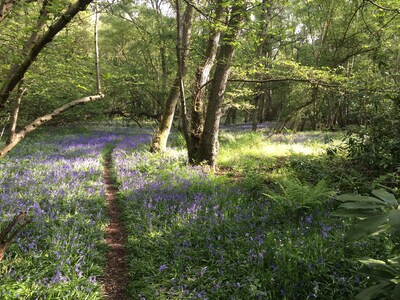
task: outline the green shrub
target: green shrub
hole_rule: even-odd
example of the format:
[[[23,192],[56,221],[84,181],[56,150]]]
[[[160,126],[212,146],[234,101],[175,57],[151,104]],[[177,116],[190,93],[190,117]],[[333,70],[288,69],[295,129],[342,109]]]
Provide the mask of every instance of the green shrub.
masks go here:
[[[356,217],[362,220],[351,226],[345,235],[345,241],[350,242],[374,235],[385,233],[391,233],[395,243],[390,255],[383,260],[379,260],[368,258],[358,260],[366,266],[361,270],[377,283],[369,287],[357,295],[356,299],[362,300],[375,299],[383,296],[387,299],[400,299],[400,245],[399,241],[400,233],[400,201],[396,199],[394,195],[382,189],[378,189],[371,192],[376,197],[351,194],[344,194],[336,197],[339,201],[343,202],[333,215],[344,217]]]
[[[272,200],[282,205],[287,208],[295,209],[310,208],[315,208],[321,206],[334,194],[331,189],[327,186],[326,182],[323,180],[318,181],[314,186],[306,184],[301,183],[298,179],[287,179],[280,183],[279,184],[281,191],[280,193],[274,193],[264,194]]]

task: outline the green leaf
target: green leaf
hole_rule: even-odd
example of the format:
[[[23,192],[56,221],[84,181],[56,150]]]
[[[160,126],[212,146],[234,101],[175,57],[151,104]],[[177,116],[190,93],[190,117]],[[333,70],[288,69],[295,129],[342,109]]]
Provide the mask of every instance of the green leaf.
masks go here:
[[[384,204],[386,203],[381,200],[373,197],[368,196],[364,196],[353,194],[341,194],[343,195],[336,196],[336,199],[343,202],[349,202],[347,201],[358,202],[376,203],[379,204]]]
[[[400,284],[396,284],[395,288],[393,289],[393,293],[392,293],[394,297],[394,299],[400,299]]]
[[[397,206],[397,201],[393,194],[390,193],[383,189],[380,189],[372,191],[372,194],[381,199],[387,203],[393,206]]]
[[[331,214],[334,216],[343,217],[351,217],[364,218],[373,216],[377,215],[381,215],[381,212],[376,211],[372,211],[363,209],[342,209],[340,208]]]
[[[86,91],[88,91],[88,90],[85,86],[78,84],[77,87],[82,89]]]
[[[360,293],[354,298],[357,300],[368,300],[373,299],[386,291],[390,290],[392,285],[394,285],[390,282],[382,282],[384,283],[377,284],[367,288]]]
[[[362,263],[367,265],[371,264],[382,265],[386,265],[386,262],[381,260],[378,260],[370,258],[366,258],[362,259],[357,260]]]
[[[374,203],[353,202],[347,202],[345,203],[344,203],[339,206],[340,208],[355,209],[371,209],[382,208],[386,205],[385,204],[381,202],[380,204]]]
[[[392,267],[387,263],[385,261],[372,259],[370,258],[366,258],[368,259],[359,259],[359,261],[367,266],[376,270],[383,270],[391,274],[393,276],[389,277],[392,278],[396,276],[398,272],[395,268]]]
[[[388,215],[389,219],[389,223],[391,227],[392,227],[396,230],[400,230],[400,210],[396,209],[392,209],[389,213]]]
[[[391,254],[394,255],[400,255],[400,244],[399,244],[395,246],[394,246],[391,251]]]
[[[365,267],[358,271],[367,276],[369,276],[373,281],[380,282],[385,281],[389,281],[395,277],[395,276],[393,273],[386,270],[378,269],[372,269],[367,267]]]
[[[380,232],[382,229],[382,225],[388,221],[388,218],[387,214],[383,214],[385,215],[380,215],[371,217],[361,221],[355,224],[346,232],[344,237],[346,242],[354,241]]]

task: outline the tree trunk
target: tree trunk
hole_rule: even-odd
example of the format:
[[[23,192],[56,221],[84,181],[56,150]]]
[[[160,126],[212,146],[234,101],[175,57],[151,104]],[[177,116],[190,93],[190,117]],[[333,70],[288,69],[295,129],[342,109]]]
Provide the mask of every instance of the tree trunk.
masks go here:
[[[266,96],[264,105],[263,116],[263,121],[271,121],[276,118],[276,113],[273,109],[272,102],[272,90],[266,90]]]
[[[97,94],[101,94],[101,78],[100,73],[99,54],[98,33],[99,13],[98,8],[98,4],[96,1],[95,6],[95,19],[94,28],[95,48],[95,58],[96,78],[96,84]]]
[[[162,84],[161,88],[162,92],[162,96],[166,94],[167,87],[168,71],[167,66],[167,62],[165,46],[163,44],[160,48],[160,58],[161,62],[162,78]]]
[[[221,34],[220,30],[213,28],[210,34],[204,60],[198,68],[196,72],[196,78],[194,87],[192,103],[193,107],[192,108],[190,122],[189,142],[187,144],[189,163],[196,163],[197,159],[201,137],[204,126],[204,103],[206,91],[206,84],[209,78],[212,66],[213,66],[216,57]],[[222,16],[224,8],[221,5],[222,0],[216,0],[215,20],[220,20]]]
[[[311,130],[316,130],[318,120],[317,119],[317,103],[319,91],[318,86],[313,86],[312,89],[311,99],[312,105],[310,115]]]
[[[252,131],[256,132],[257,131],[258,121],[259,110],[261,105],[261,103],[263,100],[263,93],[261,92],[255,97],[254,102],[254,108],[252,114]]]
[[[14,6],[20,1],[18,0],[2,0],[0,3],[0,21],[1,23],[8,14],[13,7]]]
[[[55,110],[51,113],[38,118],[28,125],[22,130],[16,134],[14,140],[10,143],[5,146],[0,152],[0,158],[2,158],[13,148],[29,133],[33,131],[43,124],[49,121],[55,117],[63,112],[80,104],[90,102],[101,99],[105,96],[101,94],[100,95],[90,96],[79,99],[66,104]]]
[[[204,130],[200,141],[198,157],[197,156],[196,164],[200,164],[204,162],[213,169],[215,168],[218,151],[218,143],[219,127],[221,115],[221,111],[224,95],[231,67],[231,63],[234,55],[235,46],[240,34],[245,8],[245,3],[240,3],[232,6],[231,14],[228,31],[224,34],[223,43],[220,50],[209,98],[204,126]]]
[[[177,43],[178,47],[176,52],[178,65],[178,72],[180,93],[181,105],[181,114],[180,119],[184,136],[186,143],[189,143],[188,122],[187,115],[186,98],[185,94],[184,75],[184,63],[182,55],[182,43],[188,43],[189,45],[189,41],[183,41],[180,31],[181,26],[180,21],[180,9],[179,0],[176,0],[177,22]],[[187,4],[191,6],[191,3]]]
[[[272,9],[273,1],[269,0],[263,0],[261,6],[261,20],[264,22],[261,22],[261,29],[259,39],[263,41],[260,45],[258,49],[258,55],[264,62],[264,67],[266,68],[271,67],[272,53],[272,49],[271,44],[269,38],[271,37],[268,33],[272,13]],[[270,90],[266,89],[265,84],[261,84],[259,87],[259,93],[255,100],[255,107],[252,120],[252,131],[257,131],[258,123],[262,121],[264,114],[264,107],[266,100],[267,94]]]
[[[192,5],[187,4],[183,17],[183,23],[181,27],[177,29],[181,31],[181,41],[177,41],[177,56],[179,56],[176,76],[170,91],[159,127],[153,139],[150,149],[151,152],[156,152],[165,151],[168,137],[171,129],[174,115],[180,94],[181,78],[185,77],[187,70],[187,61],[189,53],[189,47],[192,27],[193,15],[194,10]]]
[[[25,93],[27,89],[26,88],[22,88],[22,84],[20,84],[20,85],[17,97],[14,101],[12,111],[10,122],[9,134],[8,139],[6,144],[8,144],[12,143],[15,138],[16,133],[16,129],[19,112],[20,105],[22,98]]]
[[[166,29],[165,23],[164,25],[162,21],[163,16],[163,12],[161,7],[162,1],[150,1],[152,8],[156,11],[158,16],[157,21],[158,35],[160,39],[159,51],[161,67],[161,93],[162,97],[166,97],[167,91],[168,70],[167,65],[166,45],[165,41]],[[154,111],[158,111],[160,110],[156,110]]]
[[[79,0],[69,6],[69,7],[48,29],[32,46],[20,64],[14,68],[9,72],[9,76],[0,89],[0,109],[4,108],[5,105],[11,93],[23,78],[25,74],[33,62],[44,48],[73,18],[79,11],[85,10],[87,6],[92,0]]]
[[[230,107],[227,112],[225,121],[225,125],[228,125],[235,124],[236,114],[237,109],[234,107]]]

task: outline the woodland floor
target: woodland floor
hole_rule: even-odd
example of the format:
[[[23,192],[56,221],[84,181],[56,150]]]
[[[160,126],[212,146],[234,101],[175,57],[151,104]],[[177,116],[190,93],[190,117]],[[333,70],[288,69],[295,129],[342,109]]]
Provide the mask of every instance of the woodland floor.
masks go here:
[[[109,248],[106,258],[107,259],[106,268],[104,272],[104,292],[106,299],[116,300],[119,299],[126,299],[126,288],[128,281],[128,271],[126,255],[126,247],[127,235],[123,224],[121,220],[121,213],[117,204],[116,195],[117,190],[111,175],[111,151],[106,154],[104,164],[104,176],[106,184],[106,195],[108,207],[108,214],[110,222],[106,229],[106,243]]]

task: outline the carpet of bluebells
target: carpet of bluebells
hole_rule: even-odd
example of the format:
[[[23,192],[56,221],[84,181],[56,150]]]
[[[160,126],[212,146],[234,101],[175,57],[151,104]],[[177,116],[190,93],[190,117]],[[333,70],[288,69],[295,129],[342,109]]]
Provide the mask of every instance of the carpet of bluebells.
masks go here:
[[[50,128],[47,132],[36,133],[22,142],[4,159],[0,163],[0,225],[2,229],[17,213],[27,210],[33,221],[17,236],[0,265],[0,299],[99,299],[101,292],[99,277],[102,273],[102,267],[104,259],[104,228],[106,224],[105,189],[101,152],[104,146],[117,140],[120,135],[110,131],[56,130]]]
[[[185,152],[170,148],[167,154],[157,155],[135,150],[136,144],[135,140],[127,140],[115,148],[113,158],[115,165],[115,173],[120,185],[120,199],[129,236],[128,247],[131,279],[129,289],[131,299],[349,299],[363,288],[366,280],[356,273],[357,265],[348,258],[355,257],[366,248],[365,242],[347,246],[341,238],[345,229],[343,221],[330,217],[331,208],[324,206],[321,210],[295,212],[283,210],[275,204],[239,183],[222,176],[211,175],[202,168],[187,166]]]
[[[128,250],[130,282],[128,288],[131,299],[349,299],[365,286],[365,279],[357,274],[358,265],[349,259],[359,256],[359,251],[379,251],[379,247],[363,242],[345,245],[342,238],[345,226],[342,220],[330,217],[331,208],[327,205],[317,210],[293,211],[282,209],[262,195],[246,188],[241,180],[229,180],[227,176],[213,175],[203,168],[187,166],[184,150],[174,147],[164,154],[151,154],[145,150],[151,135],[132,129],[98,129],[43,131],[35,134],[20,143],[7,158],[0,162],[0,230],[19,212],[27,210],[34,221],[19,234],[0,264],[0,299],[102,299],[101,277],[105,258],[104,229],[107,223],[102,156],[105,148],[113,143],[113,175],[119,187],[118,199],[128,234]]]

